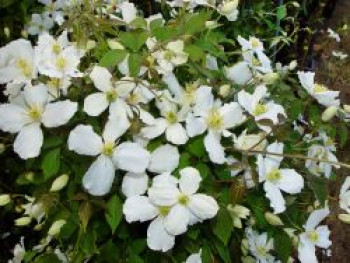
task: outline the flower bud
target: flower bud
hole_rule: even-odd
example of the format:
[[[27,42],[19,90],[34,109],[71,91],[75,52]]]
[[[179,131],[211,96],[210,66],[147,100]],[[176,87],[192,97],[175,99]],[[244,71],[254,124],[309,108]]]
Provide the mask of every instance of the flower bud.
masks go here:
[[[15,220],[15,225],[18,226],[25,226],[30,224],[32,219],[30,218],[32,217],[22,217]]]
[[[209,29],[214,29],[220,26],[220,24],[215,21],[207,21],[205,24],[206,28]]]
[[[63,220],[58,220],[53,223],[50,228],[48,232],[48,235],[53,236],[57,235],[59,234],[62,227],[66,224],[66,220],[61,219]]]
[[[223,2],[221,6],[218,8],[220,8],[220,12],[225,15],[231,14],[233,12],[237,9],[239,2],[238,0],[233,0],[231,1],[227,1]]]
[[[272,84],[279,78],[279,74],[277,73],[271,72],[273,73],[268,73],[264,75],[263,75],[262,79],[264,82],[264,83],[268,84]]]
[[[4,153],[6,149],[6,148],[5,144],[1,143],[0,144],[0,154]]]
[[[322,121],[327,122],[331,120],[337,113],[338,111],[338,107],[334,106],[331,106],[329,107],[323,112],[321,117],[322,119]]]
[[[289,66],[289,70],[294,70],[297,66],[298,65],[296,60],[292,60],[294,61],[290,62]]]
[[[220,85],[219,91],[219,95],[223,97],[224,98],[226,98],[229,94],[231,90],[231,89],[230,85],[226,84],[225,84],[221,86]]]
[[[283,224],[283,223],[279,216],[276,215],[271,213],[272,212],[266,212],[265,214],[265,218],[269,224],[276,226],[282,226]]]
[[[88,40],[86,44],[86,49],[89,50],[94,49],[96,46],[96,41],[92,40]]]
[[[264,134],[263,133],[255,134],[249,134],[245,133],[248,131],[244,130],[239,136],[239,137],[234,136],[234,148],[245,151],[250,150],[257,150],[259,151],[263,150],[266,146],[267,142],[264,138]]]
[[[29,181],[33,181],[35,173],[34,175],[34,172],[26,172],[24,175],[25,178]]]
[[[349,224],[350,224],[350,214],[339,214],[338,217],[338,219],[344,223]]]
[[[124,48],[124,46],[118,42],[114,40],[110,39],[107,40],[107,41],[109,48],[115,50],[113,49],[123,50]]]
[[[4,34],[8,39],[10,37],[11,33],[9,28],[7,27],[5,27],[4,30]]]
[[[350,105],[343,105],[343,108],[346,113],[350,113]]]
[[[64,174],[60,176],[54,180],[51,187],[50,192],[54,192],[59,191],[65,187],[66,186],[69,179],[69,176],[66,174]]]
[[[10,195],[6,194],[2,194],[1,196],[0,194],[0,206],[4,206],[8,204],[8,202],[9,204],[11,200]]]

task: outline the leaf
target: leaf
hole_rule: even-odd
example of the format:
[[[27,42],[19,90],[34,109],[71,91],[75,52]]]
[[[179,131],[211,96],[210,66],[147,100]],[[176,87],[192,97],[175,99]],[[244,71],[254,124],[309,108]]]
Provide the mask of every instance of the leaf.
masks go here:
[[[289,111],[289,116],[292,121],[297,119],[302,112],[303,108],[303,105],[301,100],[294,100],[291,102],[290,113]]]
[[[321,205],[325,204],[326,201],[328,196],[327,184],[327,180],[325,178],[313,176],[314,177],[311,177],[309,181],[310,187],[313,191],[315,196],[317,199],[321,204]]]
[[[196,139],[192,142],[189,144],[188,149],[191,154],[199,158],[204,156],[206,153],[205,147],[204,145],[203,138],[200,138]]]
[[[281,5],[283,6],[279,6],[277,9],[277,18],[280,20],[284,19],[287,15],[287,9],[285,5]]]
[[[60,148],[55,148],[47,153],[44,157],[41,166],[45,180],[49,179],[50,178],[58,172],[60,168]]]
[[[128,59],[128,63],[129,69],[131,76],[135,77],[139,74],[141,65],[141,59],[142,59],[140,55],[136,53],[134,53],[130,55]]]
[[[228,247],[229,246],[223,246],[219,241],[215,240],[214,239],[214,244],[217,251],[220,257],[225,263],[229,263],[231,262],[230,253]],[[232,222],[232,219],[231,220]]]
[[[115,231],[121,221],[122,217],[122,203],[117,195],[115,195],[108,201],[107,206],[105,216],[108,223],[112,231],[112,233],[113,235]]]
[[[101,59],[100,62],[100,66],[105,67],[113,67],[115,66],[123,61],[127,54],[128,53],[124,50],[114,49],[116,50],[111,50],[106,53]]]
[[[130,246],[130,248],[132,252],[132,253],[136,254],[140,254],[146,249],[147,245],[146,240],[144,239],[137,239],[133,240]]]
[[[203,50],[199,47],[195,45],[189,45],[187,46],[186,46],[184,51],[189,54],[189,58],[193,61],[198,62],[204,59],[205,59],[205,54]]]
[[[202,13],[198,13],[190,14],[190,15],[186,22],[185,20],[183,31],[184,31],[184,34],[193,34],[206,30],[205,24],[207,21],[210,14],[207,12],[200,12]]]
[[[45,138],[42,148],[43,149],[45,149],[57,147],[63,144],[64,142],[64,138],[63,140],[62,136],[52,136],[54,137]]]
[[[290,237],[283,231],[276,231],[273,237],[274,239],[274,246],[279,258],[283,263],[287,263],[290,256],[291,256],[292,250],[292,243]]]
[[[92,209],[91,204],[87,201],[83,201],[85,202],[82,202],[79,208],[79,218],[83,228],[83,231],[86,231],[86,229],[92,215]]]
[[[203,163],[200,163],[196,165],[196,169],[200,172],[201,177],[204,179],[209,175],[210,170],[208,166]]]
[[[344,147],[348,139],[348,129],[346,125],[341,125],[338,130],[338,133],[340,145],[342,147]]]
[[[120,40],[124,46],[125,46],[135,52],[137,52],[145,43],[148,37],[148,33],[142,30],[136,30],[132,32],[121,32],[120,35]]]
[[[34,260],[34,263],[48,263],[46,262],[55,263],[59,263],[61,262],[55,254],[51,253],[49,254],[45,254],[41,255]]]
[[[226,208],[221,208],[218,213],[215,223],[213,227],[213,233],[221,240],[224,245],[227,245],[229,239],[230,239],[233,228],[233,221],[229,213]]]

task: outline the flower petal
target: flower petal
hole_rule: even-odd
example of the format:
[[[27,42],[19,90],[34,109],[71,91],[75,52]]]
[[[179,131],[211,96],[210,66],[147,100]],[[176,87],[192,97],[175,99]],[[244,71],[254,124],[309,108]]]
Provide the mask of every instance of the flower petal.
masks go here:
[[[284,212],[286,208],[285,203],[285,201],[282,194],[280,190],[275,184],[271,183],[268,181],[267,180],[264,184],[264,189],[266,193],[266,197],[270,200],[270,206],[274,209],[274,213],[277,214]]]
[[[83,185],[86,190],[92,195],[97,196],[102,196],[108,193],[112,186],[115,175],[115,167],[112,161],[108,156],[100,155],[92,164],[89,168],[85,174],[83,178]]]
[[[173,235],[179,235],[184,233],[187,231],[187,227],[189,223],[189,214],[190,212],[185,206],[178,204],[171,208],[171,209],[169,213],[164,219],[164,225],[167,232]]]
[[[203,133],[207,129],[207,125],[204,119],[205,118],[197,117],[190,115],[186,120],[186,129],[189,136],[192,137],[196,136]]]
[[[167,126],[166,121],[164,118],[157,118],[159,119],[155,119],[153,124],[149,126],[143,127],[140,132],[141,136],[147,139],[152,139],[157,137],[164,133],[165,130]]]
[[[307,242],[300,242],[298,248],[298,257],[301,263],[318,263],[318,261],[315,254],[315,247],[311,242],[305,241]]]
[[[105,143],[108,142],[114,142],[121,136],[126,132],[130,125],[130,124],[127,118],[123,119],[118,119],[110,118],[105,125],[105,127],[103,133],[103,139]]]
[[[284,191],[290,194],[295,194],[300,193],[304,186],[304,180],[302,176],[293,169],[282,169],[280,170],[282,177],[278,182],[278,187]]]
[[[322,248],[326,249],[330,247],[332,243],[333,242],[329,239],[330,233],[330,231],[328,227],[323,225],[318,227],[317,226],[316,230],[318,234],[318,240],[316,243],[316,245]]]
[[[179,163],[179,160],[180,156],[177,148],[168,144],[167,144],[157,148],[157,149],[152,152],[149,165],[148,168],[149,171],[156,173],[171,172],[176,169]]]
[[[201,220],[209,219],[215,217],[219,209],[219,207],[216,201],[213,197],[203,194],[195,194],[191,196],[189,201],[188,206],[191,212]]]
[[[138,173],[144,173],[149,163],[150,157],[150,153],[139,145],[136,143],[126,142],[119,145],[114,152],[113,156],[116,166],[120,169],[131,172]]]
[[[31,106],[32,105],[44,107],[44,106],[47,102],[48,98],[48,91],[47,87],[43,84],[38,84],[40,85],[33,86],[29,86],[29,85],[24,88],[24,96],[27,103],[27,104]]]
[[[313,230],[317,227],[316,226],[320,224],[320,222],[324,220],[330,213],[330,211],[328,207],[326,207],[322,209],[315,210],[311,213],[304,227],[307,231],[309,230]]]
[[[90,116],[99,116],[102,112],[106,110],[109,104],[109,103],[105,94],[101,92],[99,92],[91,94],[85,98],[84,103],[84,111]]]
[[[97,89],[103,92],[113,89],[113,86],[111,82],[112,76],[111,74],[106,68],[98,66],[95,66],[90,74],[90,77],[94,84]]]
[[[202,179],[198,170],[192,167],[187,167],[179,171],[180,175],[180,178],[179,183],[180,189],[183,193],[187,195],[191,195],[197,192],[198,189],[202,180]]]
[[[69,100],[64,100],[66,101],[62,101],[51,103],[49,103],[46,107],[44,112],[42,116],[42,123],[43,123],[45,127],[57,127],[66,124],[73,116],[77,110],[78,105],[76,102],[72,102]]]
[[[178,198],[180,194],[180,192],[176,186],[169,184],[156,184],[158,185],[154,185],[148,189],[148,195],[151,202],[157,206],[171,206],[175,205],[178,201]]]
[[[133,173],[129,172],[123,177],[122,186],[122,191],[125,196],[128,197],[135,195],[140,195],[144,194],[147,190],[148,186],[148,177],[146,173]]]
[[[25,117],[26,115],[26,110],[23,108],[17,105],[7,103],[9,104],[4,104],[0,105],[0,129],[6,132],[15,133],[19,132],[25,124],[27,124],[29,120]]]
[[[149,248],[153,250],[165,252],[171,249],[175,244],[175,236],[170,234],[166,231],[163,223],[163,219],[159,217],[158,217],[152,221],[149,226],[147,230],[147,244]]]
[[[33,158],[39,156],[40,152],[43,142],[43,135],[42,131],[40,127],[40,123],[33,123],[23,127],[17,136],[14,143],[14,151],[23,159]]]
[[[220,142],[220,134],[214,132],[209,130],[208,134],[205,136],[204,140],[204,144],[207,152],[208,152],[210,160],[215,163],[220,164],[221,164],[225,163],[226,159],[224,149]]]
[[[240,124],[245,120],[245,115],[244,117],[242,109],[239,104],[235,102],[230,102],[232,103],[224,104],[220,109],[220,113],[224,119],[224,128],[227,129],[232,128]]]
[[[94,132],[92,127],[88,125],[78,125],[75,129],[70,132],[68,140],[68,146],[69,150],[74,151],[79,154],[84,155],[95,156],[101,153],[103,146],[102,140],[99,135],[98,135]]]
[[[175,123],[177,124],[170,125],[166,130],[166,139],[170,142],[176,145],[180,145],[185,144],[188,140],[188,136],[185,129],[183,127],[180,123]]]
[[[126,199],[126,200],[123,206],[123,213],[127,222],[130,223],[137,221],[142,222],[150,220],[157,216],[158,212],[158,208],[153,205],[146,196],[143,196],[135,195]]]

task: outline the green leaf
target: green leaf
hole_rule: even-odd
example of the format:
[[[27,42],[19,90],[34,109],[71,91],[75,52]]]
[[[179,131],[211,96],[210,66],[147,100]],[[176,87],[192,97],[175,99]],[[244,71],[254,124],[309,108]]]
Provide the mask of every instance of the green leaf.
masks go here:
[[[289,116],[292,121],[297,119],[299,116],[301,112],[302,114],[303,106],[302,101],[298,100],[293,100],[291,103],[289,114]]]
[[[48,263],[46,262],[55,263],[59,263],[61,262],[55,254],[51,253],[49,254],[45,254],[41,255],[34,260],[34,263]]]
[[[118,196],[116,195],[115,195],[108,201],[107,206],[105,216],[108,223],[111,229],[113,234],[121,221],[122,217],[122,203]]]
[[[54,148],[59,146],[63,144],[64,142],[64,138],[63,140],[62,136],[52,136],[54,137],[45,138],[42,148],[43,149]]]
[[[325,204],[326,201],[328,196],[327,184],[327,180],[325,178],[313,176],[309,180],[310,187],[313,191],[315,196],[317,199],[321,204],[321,205]]]
[[[188,149],[191,154],[199,158],[204,156],[206,153],[206,151],[204,145],[203,138],[201,137],[197,139],[196,139],[188,145]]]
[[[124,46],[128,47],[130,49],[135,52],[137,52],[145,43],[148,37],[148,33],[142,30],[136,30],[132,32],[121,32],[120,35],[120,40]]]
[[[214,240],[214,244],[217,251],[220,257],[223,261],[225,263],[230,263],[231,261],[230,254],[229,250],[227,246],[223,246],[222,243],[216,240]]]
[[[204,59],[205,59],[205,54],[203,50],[199,47],[195,45],[189,45],[187,46],[186,46],[184,51],[189,54],[189,58],[193,61],[198,62]]]
[[[83,231],[86,231],[86,229],[92,215],[92,209],[91,204],[87,201],[83,201],[85,202],[82,202],[79,208],[79,218],[83,228]]]
[[[143,263],[144,261],[140,256],[135,254],[131,254],[129,258],[129,261],[127,262],[134,263]]]
[[[196,165],[196,169],[200,172],[201,177],[204,179],[209,175],[210,171],[209,167],[206,165],[202,163],[200,163]]]
[[[348,131],[349,133],[347,126],[345,125],[341,125],[338,130],[338,133],[340,145],[342,147],[344,147],[348,139]]]
[[[145,239],[136,239],[131,242],[130,248],[132,252],[132,253],[136,254],[140,254],[146,249],[147,245],[147,244]]]
[[[136,53],[130,54],[128,61],[129,69],[131,76],[135,77],[139,74],[141,66],[141,59],[142,59],[140,55]]]
[[[111,50],[106,53],[101,59],[99,64],[103,67],[113,67],[123,61],[127,54],[128,53],[124,50],[114,49],[116,50]]]
[[[188,19],[185,21],[183,30],[184,32],[184,34],[193,34],[206,30],[205,24],[207,21],[210,14],[207,12],[200,12],[202,13],[198,13],[190,14]]]
[[[274,246],[279,258],[283,263],[287,263],[290,256],[291,256],[292,250],[292,243],[290,237],[283,231],[276,231],[273,237],[274,239]]]
[[[285,5],[281,5],[283,6],[279,6],[277,9],[277,18],[280,20],[284,19],[287,15],[287,9]]]
[[[221,240],[224,245],[227,245],[228,241],[230,238],[232,233],[233,227],[233,221],[231,217],[226,208],[221,208],[218,213],[216,220],[213,226],[213,233]]]
[[[41,166],[45,180],[49,179],[50,178],[58,172],[60,168],[60,148],[55,148],[47,153],[44,157]]]

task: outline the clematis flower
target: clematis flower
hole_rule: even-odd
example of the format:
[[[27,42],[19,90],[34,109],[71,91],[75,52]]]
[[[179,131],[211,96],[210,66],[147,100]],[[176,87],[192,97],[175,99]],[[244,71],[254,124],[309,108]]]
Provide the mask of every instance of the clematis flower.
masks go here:
[[[287,116],[284,109],[281,105],[277,104],[272,101],[265,102],[265,98],[269,96],[266,86],[260,84],[255,90],[253,94],[249,93],[242,89],[238,94],[238,102],[249,114],[253,116],[257,122],[258,127],[266,132],[271,132],[271,127],[260,123],[258,122],[264,120],[269,120],[275,125],[279,123],[278,115]]]
[[[202,86],[196,90],[196,103],[193,109],[193,114],[188,116],[186,120],[186,129],[189,136],[192,137],[203,133],[207,130],[208,132],[204,140],[204,144],[210,158],[214,163],[223,164],[226,160],[224,149],[220,142],[221,135],[228,137],[232,133],[227,130],[244,122],[245,118],[241,108],[238,103],[234,102],[222,105],[219,101],[214,102],[214,97],[212,93],[212,88],[207,86]]]
[[[41,3],[45,5],[45,10],[44,14],[51,17],[58,25],[62,25],[64,21],[64,15],[63,11],[66,7],[67,9],[68,4],[66,0],[37,0]]]
[[[227,209],[233,221],[234,228],[235,227],[241,229],[242,227],[242,219],[247,219],[247,218],[250,214],[250,210],[247,208],[243,206],[239,205],[235,205],[229,204],[227,207]]]
[[[13,253],[14,257],[7,262],[9,263],[18,263],[22,262],[25,255],[25,250],[24,241],[24,237],[21,237],[20,242],[16,244],[13,250]]]
[[[19,39],[11,42],[5,46],[0,49],[0,84],[3,84],[11,82],[21,83],[23,82],[28,83],[33,79],[37,77],[37,70],[34,61],[34,51],[31,44],[28,40],[23,39]]]
[[[275,260],[273,256],[269,253],[274,248],[273,243],[273,239],[268,237],[267,233],[264,233],[260,234],[255,231],[250,227],[249,227],[247,228],[246,229],[246,234],[248,241],[248,246],[249,250],[251,253],[255,258],[257,263],[271,263],[275,262]]]
[[[29,196],[25,196],[25,197],[28,202],[29,203],[23,204],[20,206],[24,209],[24,213],[23,215],[31,219],[29,220],[35,219],[39,225],[41,223],[45,216],[45,212],[44,208],[43,203],[39,202],[36,201],[35,198]]]
[[[150,161],[147,169],[151,172],[160,174],[162,173],[171,172],[175,170],[178,166],[179,164],[180,155],[178,150],[177,147],[173,146],[169,144],[165,144],[160,146],[154,150],[151,154]]]
[[[100,196],[107,194],[111,189],[115,174],[115,170],[119,169],[134,173],[143,173],[146,169],[149,163],[150,156],[149,152],[136,143],[128,142],[124,142],[118,145],[116,144],[116,140],[125,133],[129,126],[129,122],[126,120],[120,119],[118,120],[109,120],[106,124],[103,133],[101,137],[93,131],[92,127],[88,125],[78,125],[75,129],[71,131],[68,140],[68,148],[78,154],[90,156],[97,156],[97,158],[88,169],[83,178],[83,186],[91,195]]]
[[[217,10],[220,14],[224,16],[230,21],[236,21],[238,17],[239,12],[237,8],[238,8],[239,0],[224,0],[219,6],[218,4]]]
[[[49,98],[47,89],[45,85],[41,84],[33,87],[26,86],[24,90],[14,101],[0,105],[0,129],[6,132],[14,133],[18,133],[14,143],[14,150],[22,159],[26,159],[36,157],[39,155],[43,142],[43,133],[41,129],[41,124],[48,128],[58,127],[64,125],[70,120],[77,110],[77,103],[69,100],[53,102],[49,102],[48,99]]]
[[[52,18],[46,14],[32,14],[32,18],[30,24],[29,22],[28,33],[31,35],[39,35],[43,33],[47,32],[54,26],[54,22]]]
[[[304,227],[305,231],[299,237],[298,253],[298,257],[301,263],[317,263],[318,261],[315,254],[315,247],[317,246],[325,249],[329,248],[332,243],[329,239],[330,232],[328,226],[324,225],[318,226],[322,220],[323,220],[328,216],[330,212],[328,206],[326,208],[315,210],[311,213]]]
[[[314,98],[322,105],[327,107],[332,106],[338,106],[340,105],[340,101],[338,97],[339,95],[339,91],[332,91],[323,85],[315,83],[314,81],[315,73],[311,72],[304,72],[300,71],[296,74],[298,74],[299,80],[304,89]]]
[[[348,213],[350,214],[350,176],[348,176],[343,183],[340,190],[339,199],[339,207],[344,210]]]
[[[283,213],[286,209],[285,201],[281,192],[282,191],[287,193],[292,194],[300,193],[304,185],[304,181],[302,176],[293,169],[288,169],[280,168],[280,164],[284,157],[275,156],[267,154],[265,157],[258,155],[257,162],[259,178],[259,183],[264,182],[264,189],[266,193],[266,197],[270,200],[270,204],[273,209],[275,214]],[[267,152],[278,154],[283,154],[283,150],[284,144],[275,142],[267,147]]]
[[[202,250],[201,252],[201,248],[198,253],[194,253],[189,256],[186,260],[185,263],[202,263],[201,254]]]
[[[339,34],[335,32],[335,31],[330,28],[327,29],[328,37],[333,39],[337,41],[335,42],[340,42],[341,40]]]
[[[236,149],[245,151],[248,150],[256,150],[260,151],[264,150],[267,144],[267,142],[265,138],[264,140],[264,135],[263,133],[255,134],[247,134],[247,130],[244,130],[239,136],[233,135],[234,146]]]

